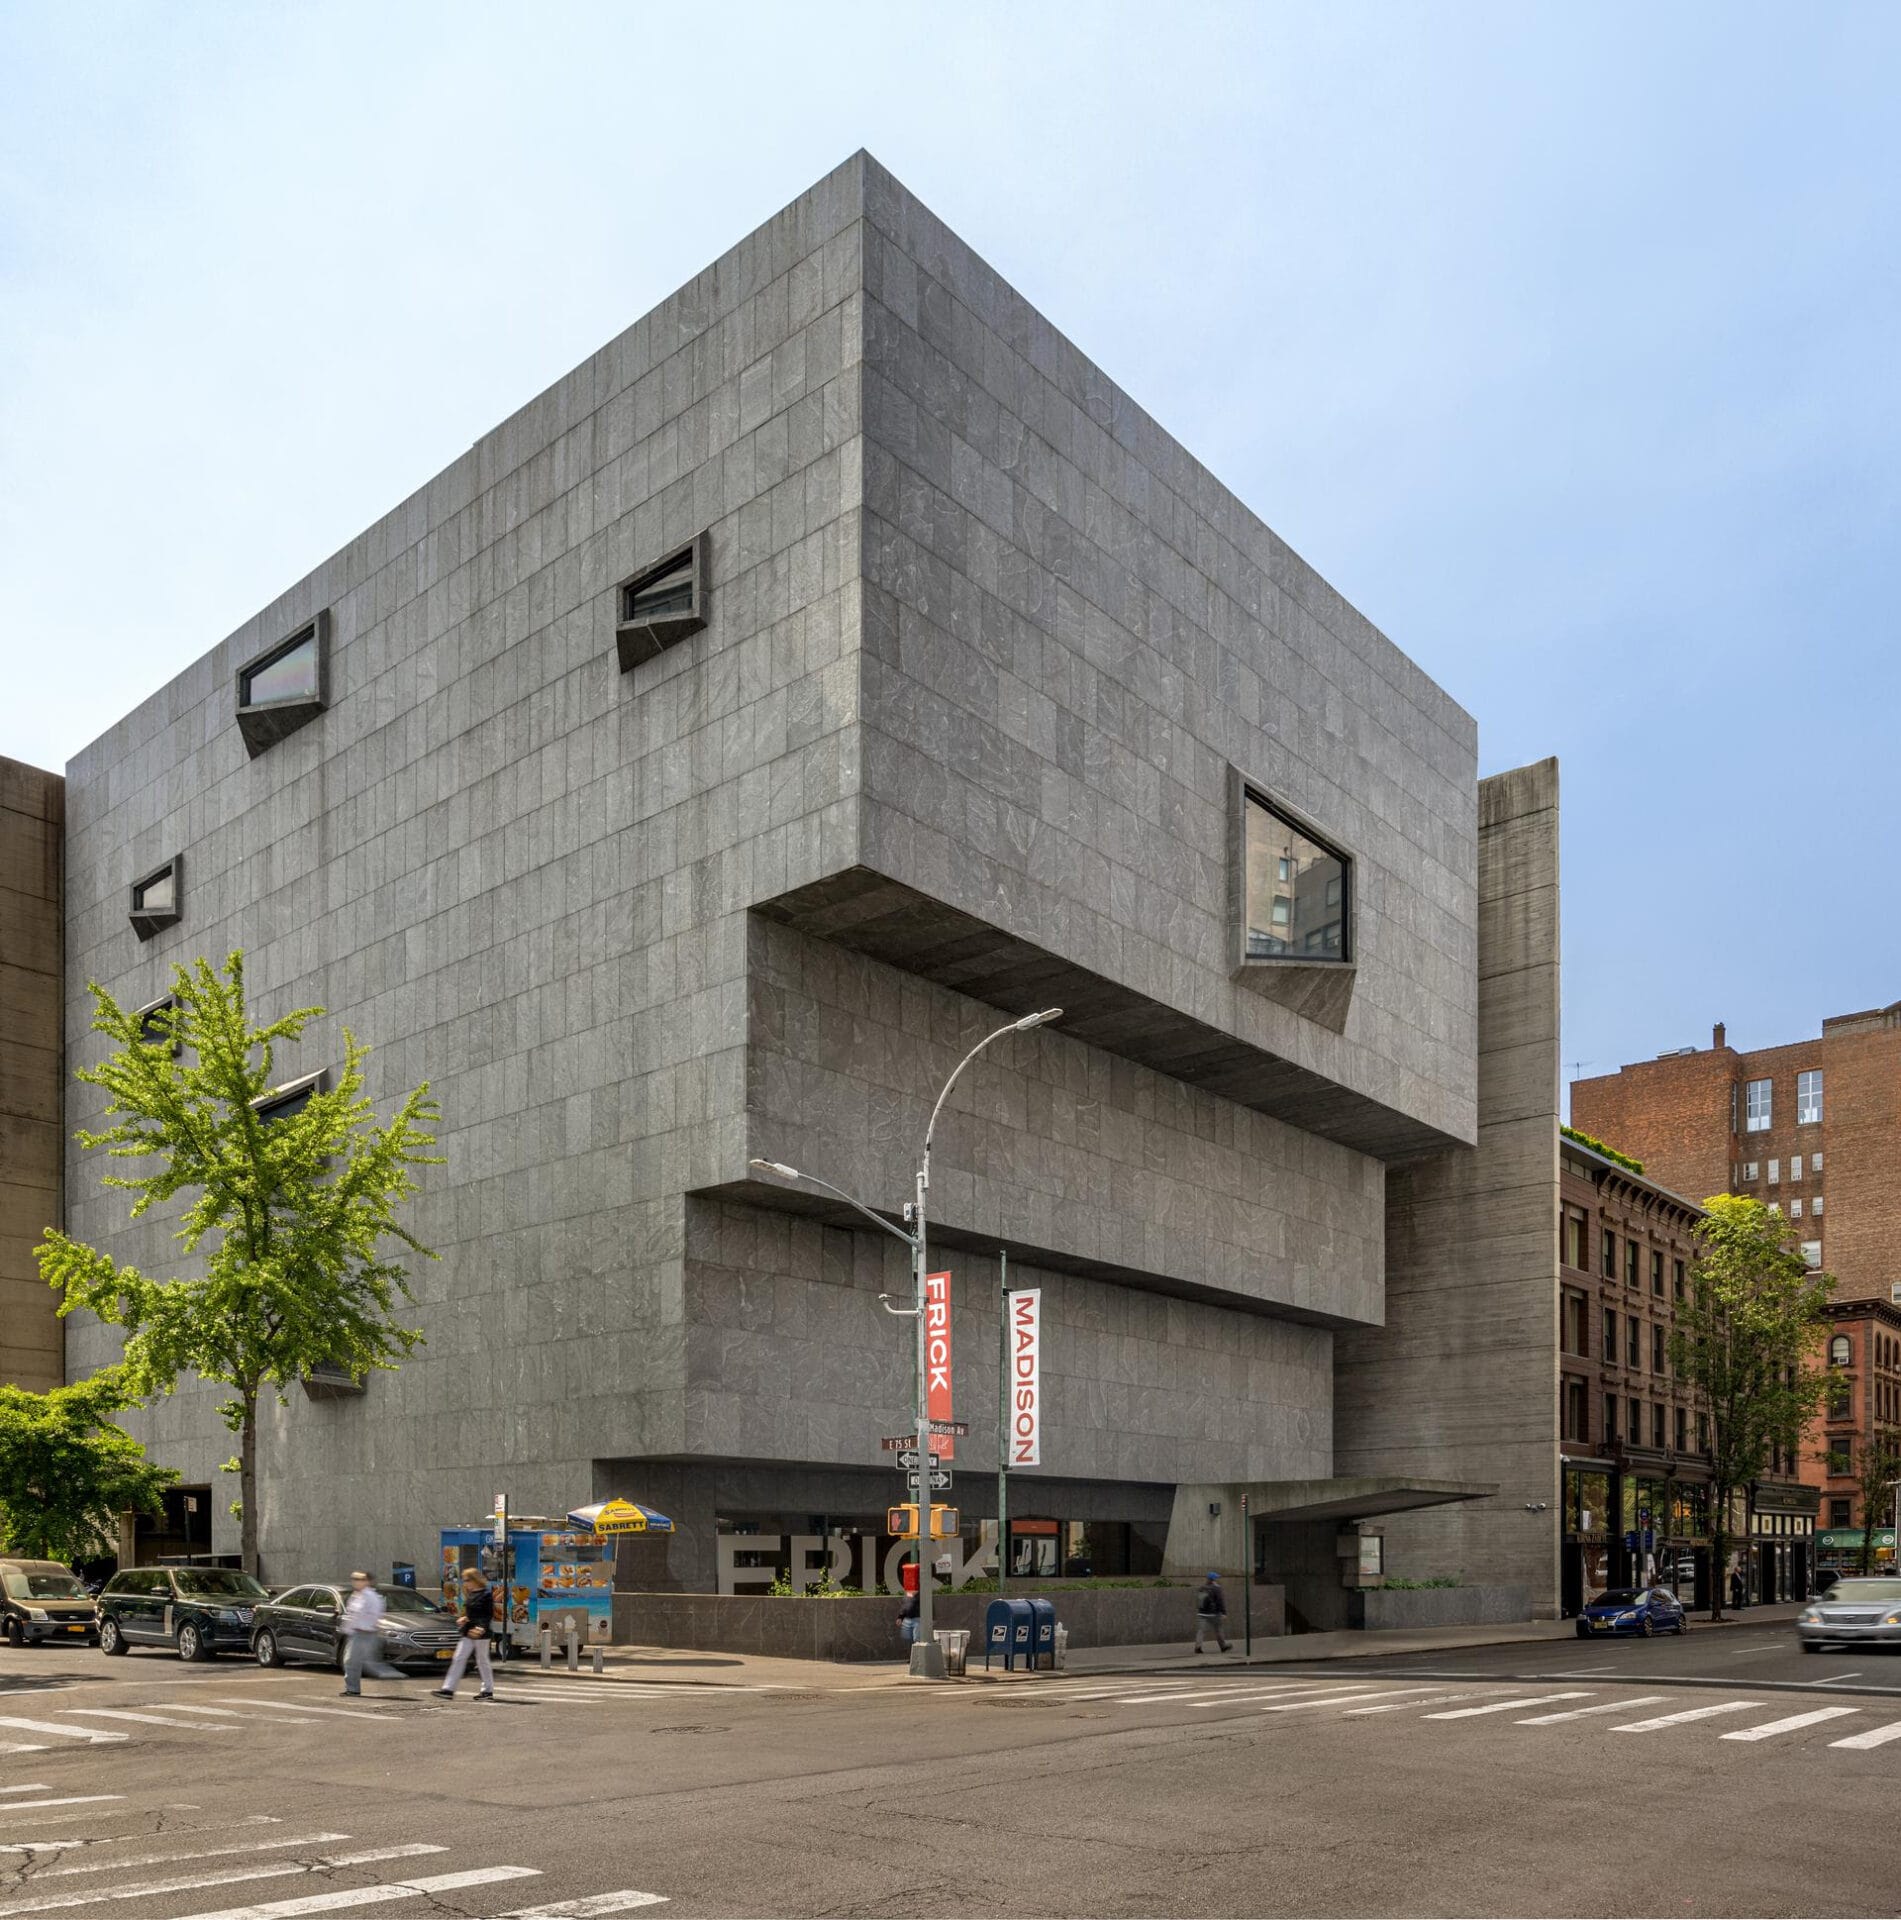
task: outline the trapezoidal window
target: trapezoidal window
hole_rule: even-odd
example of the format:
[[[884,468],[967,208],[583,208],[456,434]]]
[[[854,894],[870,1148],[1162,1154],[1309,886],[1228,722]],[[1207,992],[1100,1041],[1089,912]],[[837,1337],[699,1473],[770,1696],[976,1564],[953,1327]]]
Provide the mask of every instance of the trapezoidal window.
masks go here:
[[[627,672],[706,626],[707,536],[703,534],[621,583],[617,590],[617,645],[620,669]]]
[[[133,882],[130,891],[130,921],[140,940],[145,942],[182,919],[182,854],[177,856]]]
[[[1251,791],[1245,795],[1245,959],[1339,962],[1349,959],[1350,860]]]
[[[273,1121],[288,1118],[304,1109],[313,1094],[327,1090],[328,1068],[321,1069],[284,1084],[257,1098],[251,1104],[260,1118]]]
[[[182,1051],[182,1041],[175,1029],[177,1002],[175,996],[167,995],[135,1010],[139,1036],[143,1044],[165,1047],[174,1058]]]
[[[318,716],[327,707],[327,653],[329,618],[327,610],[319,613],[310,623],[245,664],[237,671],[237,719],[248,751],[253,758]]]

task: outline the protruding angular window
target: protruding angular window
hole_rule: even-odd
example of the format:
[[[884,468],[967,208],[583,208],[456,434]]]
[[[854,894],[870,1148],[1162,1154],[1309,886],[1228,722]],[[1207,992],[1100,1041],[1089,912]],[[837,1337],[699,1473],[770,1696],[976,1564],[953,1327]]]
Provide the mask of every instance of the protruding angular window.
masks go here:
[[[703,534],[620,584],[616,633],[620,667],[623,673],[652,658],[707,625],[707,536]]]
[[[1346,857],[1251,791],[1245,799],[1246,960],[1291,958],[1336,963],[1349,958],[1350,860]]]
[[[180,854],[132,883],[130,899],[130,921],[140,940],[145,942],[182,919],[182,858]]]
[[[328,1068],[323,1068],[285,1084],[254,1100],[252,1106],[261,1119],[276,1120],[287,1118],[302,1110],[308,1103],[313,1094],[327,1090]]]
[[[237,719],[249,753],[253,758],[315,718],[327,706],[327,669],[328,611],[241,667],[237,676]]]
[[[147,1045],[166,1046],[174,1057],[181,1051],[182,1043],[174,1029],[177,1006],[175,996],[167,995],[136,1010],[140,1039]]]

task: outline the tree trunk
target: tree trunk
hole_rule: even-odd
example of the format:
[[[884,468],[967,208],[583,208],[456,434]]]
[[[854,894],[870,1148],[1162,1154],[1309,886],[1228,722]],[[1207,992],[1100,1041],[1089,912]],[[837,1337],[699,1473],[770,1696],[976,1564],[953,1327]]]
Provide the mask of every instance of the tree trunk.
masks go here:
[[[1722,1607],[1728,1575],[1727,1564],[1728,1536],[1725,1525],[1714,1516],[1726,1512],[1729,1494],[1727,1487],[1720,1491],[1712,1485],[1711,1566],[1711,1622],[1723,1620]]]
[[[243,1392],[240,1449],[241,1564],[244,1572],[261,1579],[258,1548],[258,1513],[256,1491],[256,1433],[257,1391],[253,1388]]]

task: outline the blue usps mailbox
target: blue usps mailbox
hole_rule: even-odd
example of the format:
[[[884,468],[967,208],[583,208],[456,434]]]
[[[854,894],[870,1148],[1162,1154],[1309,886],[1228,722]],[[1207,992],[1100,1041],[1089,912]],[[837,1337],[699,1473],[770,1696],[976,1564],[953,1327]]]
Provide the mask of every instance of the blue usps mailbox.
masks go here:
[[[1034,1627],[1031,1602],[1023,1599],[1001,1598],[991,1602],[986,1611],[985,1666],[989,1667],[993,1653],[1002,1656],[1007,1671],[1012,1670],[1019,1658],[1027,1665],[1032,1664],[1032,1642]]]
[[[1026,1603],[1032,1616],[1031,1651],[1031,1664],[1033,1668],[1054,1668],[1056,1615],[1053,1602],[1040,1598],[1029,1598]]]

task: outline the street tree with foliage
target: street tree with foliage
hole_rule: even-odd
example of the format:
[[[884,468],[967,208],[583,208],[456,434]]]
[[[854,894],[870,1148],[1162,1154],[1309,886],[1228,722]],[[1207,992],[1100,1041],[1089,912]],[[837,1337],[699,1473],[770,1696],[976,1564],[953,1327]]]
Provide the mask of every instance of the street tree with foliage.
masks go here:
[[[1788,1245],[1789,1225],[1778,1211],[1747,1197],[1724,1194],[1706,1199],[1687,1299],[1678,1305],[1670,1344],[1673,1370],[1691,1387],[1709,1424],[1711,1468],[1711,1619],[1721,1619],[1729,1549],[1732,1495],[1768,1471],[1779,1451],[1793,1454],[1827,1387],[1820,1354],[1834,1278],[1808,1268],[1803,1256]]]
[[[19,1557],[71,1563],[110,1555],[117,1551],[119,1516],[129,1510],[162,1514],[162,1493],[178,1476],[148,1461],[140,1445],[113,1418],[139,1400],[123,1368],[112,1367],[72,1384],[41,1393],[0,1385],[0,1523],[6,1551]]]
[[[257,1026],[247,1009],[242,953],[232,954],[221,971],[204,959],[174,970],[171,1007],[156,1017],[129,1011],[95,984],[93,1029],[114,1043],[110,1056],[76,1076],[107,1093],[106,1128],[77,1136],[118,1162],[147,1162],[143,1172],[106,1174],[105,1184],[134,1192],[133,1219],[180,1196],[188,1200],[175,1234],[194,1271],[161,1281],[49,1228],[36,1251],[43,1277],[61,1294],[61,1316],[82,1308],[125,1329],[124,1376],[139,1396],[170,1392],[188,1372],[234,1390],[219,1410],[238,1439],[242,1565],[258,1574],[257,1442],[260,1401],[321,1368],[356,1375],[396,1366],[422,1336],[396,1323],[397,1302],[411,1298],[405,1255],[436,1257],[397,1221],[397,1209],[417,1192],[416,1168],[441,1162],[431,1151],[438,1110],[425,1085],[407,1096],[387,1123],[378,1125],[363,1090],[366,1049],[345,1029],[343,1062],[333,1086],[280,1113],[259,1112],[277,1085],[276,1054],[324,1010],[309,1007]]]
[[[1901,1480],[1901,1434],[1890,1429],[1873,1433],[1863,1441],[1853,1466],[1863,1530],[1860,1571],[1865,1576],[1874,1571],[1875,1533],[1884,1523],[1882,1515],[1892,1516],[1887,1523],[1897,1527],[1897,1545],[1901,1547],[1901,1519],[1894,1518],[1897,1498],[1896,1483]]]

